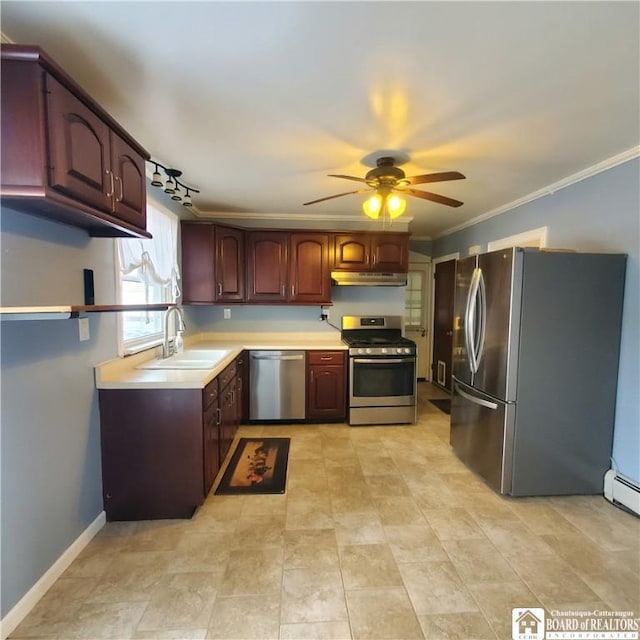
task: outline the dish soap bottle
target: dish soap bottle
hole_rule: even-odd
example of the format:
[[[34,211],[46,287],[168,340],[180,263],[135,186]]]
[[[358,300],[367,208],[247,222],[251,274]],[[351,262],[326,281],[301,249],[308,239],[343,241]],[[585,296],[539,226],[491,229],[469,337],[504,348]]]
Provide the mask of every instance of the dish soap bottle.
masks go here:
[[[182,335],[183,331],[178,331],[177,330],[175,339],[174,352],[177,354],[182,353],[184,349],[184,344]]]

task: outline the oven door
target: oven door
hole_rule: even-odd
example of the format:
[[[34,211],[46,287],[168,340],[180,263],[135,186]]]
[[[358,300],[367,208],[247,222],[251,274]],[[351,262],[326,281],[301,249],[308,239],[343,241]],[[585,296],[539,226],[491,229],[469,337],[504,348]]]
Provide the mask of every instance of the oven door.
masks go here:
[[[416,400],[416,361],[414,356],[391,358],[387,356],[375,357],[367,357],[351,356],[350,361],[350,407],[369,407],[414,405]]]

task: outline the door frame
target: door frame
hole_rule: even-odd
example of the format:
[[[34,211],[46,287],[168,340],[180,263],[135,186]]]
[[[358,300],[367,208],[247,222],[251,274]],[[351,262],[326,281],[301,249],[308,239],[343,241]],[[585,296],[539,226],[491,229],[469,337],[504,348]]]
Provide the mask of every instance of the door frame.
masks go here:
[[[433,356],[435,329],[434,325],[435,319],[435,279],[436,265],[439,263],[451,260],[457,260],[461,257],[459,252],[455,252],[436,258],[432,258],[432,270],[430,298],[430,316],[428,320],[430,328],[429,353],[430,360],[429,373],[429,382],[432,382],[434,373],[431,366]]]

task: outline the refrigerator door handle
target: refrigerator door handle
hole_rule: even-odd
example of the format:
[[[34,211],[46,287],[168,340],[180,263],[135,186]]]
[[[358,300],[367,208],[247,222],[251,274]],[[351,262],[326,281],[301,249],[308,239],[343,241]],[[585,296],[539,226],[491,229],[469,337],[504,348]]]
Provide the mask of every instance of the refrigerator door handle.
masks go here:
[[[475,372],[477,373],[484,352],[486,328],[486,317],[487,313],[485,281],[482,270],[478,267],[478,281],[477,296],[479,303],[479,333],[477,343],[475,350]]]
[[[457,383],[455,383],[455,388],[457,392],[464,398],[471,402],[490,409],[495,410],[500,406],[496,403],[473,396],[463,391]]]
[[[470,370],[473,375],[477,372],[476,339],[476,327],[475,323],[477,296],[478,291],[480,270],[475,267],[471,280],[467,298],[467,302],[465,314],[465,341],[469,360]]]

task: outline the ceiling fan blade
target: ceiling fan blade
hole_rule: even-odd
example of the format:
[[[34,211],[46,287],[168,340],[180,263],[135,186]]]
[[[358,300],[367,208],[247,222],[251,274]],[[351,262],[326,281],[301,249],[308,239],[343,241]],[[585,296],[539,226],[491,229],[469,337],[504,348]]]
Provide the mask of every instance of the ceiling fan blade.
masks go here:
[[[464,175],[458,172],[453,171],[451,172],[444,172],[420,175],[406,178],[409,184],[414,185],[434,182],[456,180],[461,179],[465,179]]]
[[[441,204],[453,207],[457,207],[462,206],[463,202],[440,195],[428,192],[426,192],[414,189],[403,189],[405,190],[400,190],[400,192],[417,197],[435,202]]]
[[[353,194],[363,193],[365,192],[375,190],[373,189],[362,189],[338,194],[314,200],[309,202],[303,203],[303,205],[308,205],[313,204],[327,200]]]
[[[359,182],[367,184],[367,180],[363,178],[345,175],[337,174],[328,174],[329,177],[336,177]]]

